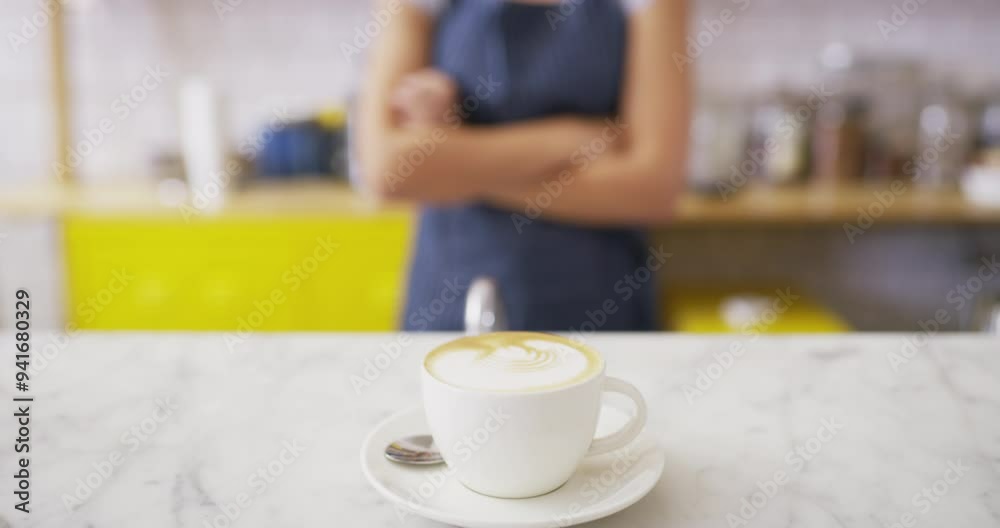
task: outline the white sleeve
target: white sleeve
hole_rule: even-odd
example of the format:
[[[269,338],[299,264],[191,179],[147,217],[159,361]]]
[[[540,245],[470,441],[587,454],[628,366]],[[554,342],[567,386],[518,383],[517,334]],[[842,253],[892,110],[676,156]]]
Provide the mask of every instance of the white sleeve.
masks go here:
[[[445,6],[448,0],[406,0],[409,2],[424,11],[429,15],[437,15]]]
[[[620,0],[627,14],[632,14],[643,9],[647,7],[651,4],[653,0]]]

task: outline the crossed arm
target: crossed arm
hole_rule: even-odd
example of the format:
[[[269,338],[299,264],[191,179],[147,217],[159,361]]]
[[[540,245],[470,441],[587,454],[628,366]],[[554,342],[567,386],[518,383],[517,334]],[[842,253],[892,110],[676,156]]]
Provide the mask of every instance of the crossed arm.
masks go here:
[[[683,51],[687,18],[686,0],[657,0],[630,21],[622,100],[615,126],[604,120],[567,115],[494,126],[463,126],[450,109],[454,107],[455,89],[443,75],[428,69],[433,22],[416,8],[406,4],[383,34],[369,68],[360,109],[359,138],[362,168],[369,188],[381,197],[435,203],[483,200],[514,211],[521,211],[544,190],[543,183],[560,181],[560,192],[542,212],[543,216],[586,225],[654,224],[670,217],[673,201],[684,183],[691,95],[687,71],[680,71],[670,58],[673,51]]]

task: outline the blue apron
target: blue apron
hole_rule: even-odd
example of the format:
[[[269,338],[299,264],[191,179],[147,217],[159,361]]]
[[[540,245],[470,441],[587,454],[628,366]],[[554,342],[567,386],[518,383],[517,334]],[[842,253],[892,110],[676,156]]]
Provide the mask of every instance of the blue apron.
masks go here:
[[[594,229],[535,218],[526,223],[504,210],[480,203],[426,207],[421,212],[403,320],[406,330],[456,331],[462,329],[466,289],[474,278],[487,275],[497,280],[511,329],[547,331],[631,331],[657,328],[655,281],[639,284],[631,275],[649,278],[644,269],[651,254],[644,232],[638,229]],[[626,47],[626,15],[619,2],[604,0],[575,0],[575,11],[563,13],[555,6],[484,0],[453,0],[438,14],[433,49],[433,65],[456,79],[464,101],[465,122],[471,125],[491,125],[561,114],[613,116],[617,113]]]

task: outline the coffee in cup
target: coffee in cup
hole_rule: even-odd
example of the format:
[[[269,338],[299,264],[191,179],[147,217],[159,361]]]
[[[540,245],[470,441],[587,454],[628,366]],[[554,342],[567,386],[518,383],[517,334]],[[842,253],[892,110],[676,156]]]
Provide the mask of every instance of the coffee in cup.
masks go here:
[[[623,381],[605,376],[605,361],[596,350],[561,336],[529,332],[502,332],[463,337],[435,348],[423,360],[423,393],[426,417],[434,439],[446,462],[463,484],[474,491],[491,496],[505,498],[526,498],[551,492],[567,482],[584,457],[607,453],[626,446],[638,435],[646,421],[645,401],[635,387]],[[621,430],[605,438],[594,439],[602,404],[602,392],[618,392],[630,397],[637,412]]]

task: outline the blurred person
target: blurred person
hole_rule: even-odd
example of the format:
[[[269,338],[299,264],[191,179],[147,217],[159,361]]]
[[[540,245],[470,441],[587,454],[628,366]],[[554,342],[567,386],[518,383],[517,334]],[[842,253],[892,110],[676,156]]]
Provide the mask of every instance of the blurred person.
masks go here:
[[[366,186],[381,197],[413,201],[422,205],[403,318],[406,330],[462,330],[465,288],[478,276],[496,279],[511,330],[574,331],[587,321],[604,331],[654,330],[658,327],[655,284],[639,284],[632,276],[641,268],[658,268],[666,257],[648,244],[642,227],[669,220],[674,199],[683,187],[691,97],[687,69],[675,65],[673,53],[685,53],[687,0],[534,0],[406,0],[386,26],[369,60],[359,108],[358,149]],[[385,1],[379,8],[386,11],[395,5]]]

